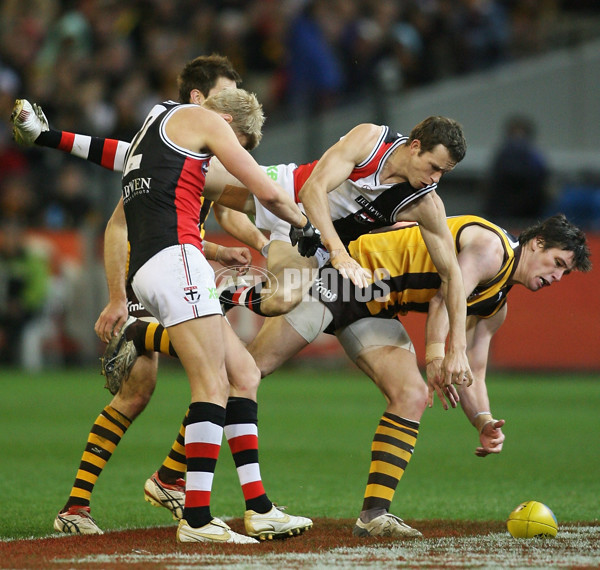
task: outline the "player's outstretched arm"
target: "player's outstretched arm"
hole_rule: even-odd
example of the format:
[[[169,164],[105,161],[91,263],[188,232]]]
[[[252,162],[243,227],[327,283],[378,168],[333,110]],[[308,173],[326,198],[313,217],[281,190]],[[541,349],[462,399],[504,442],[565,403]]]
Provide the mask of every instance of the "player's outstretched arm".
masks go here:
[[[353,129],[324,153],[306,181],[299,193],[299,197],[309,218],[321,233],[321,241],[330,253],[332,266],[337,269],[343,277],[349,278],[354,284],[360,287],[366,287],[369,282],[370,273],[360,266],[348,253],[334,227],[327,194],[348,179],[356,165],[361,163],[371,151],[381,131],[381,127],[370,124],[362,124]]]
[[[479,433],[480,445],[475,449],[475,454],[480,457],[501,453],[505,437],[501,429],[506,421],[502,419],[498,420],[493,418],[485,380],[490,345],[492,337],[504,322],[507,312],[506,303],[494,316],[484,319],[472,316],[468,318],[467,338],[468,344],[468,354],[475,380],[471,386],[459,386],[460,403],[466,416]]]
[[[246,214],[223,206],[217,203],[213,203],[213,211],[215,218],[223,230],[241,242],[259,252],[262,252],[263,247],[267,245],[269,241],[266,237],[250,220]]]
[[[441,280],[441,290],[448,313],[449,331],[447,347],[442,366],[445,385],[472,382],[472,375],[466,354],[466,296],[462,273],[456,256],[453,239],[447,224],[444,205],[438,195],[432,191],[418,201],[411,207],[402,212],[403,219],[413,219],[418,222],[423,239]],[[428,344],[432,341],[427,339]]]
[[[443,364],[445,356],[445,347],[449,326],[448,315],[442,293],[440,291],[430,300],[426,324],[426,352],[425,356],[426,368],[426,375],[428,386],[428,406],[433,407],[433,394],[437,395],[444,409],[455,408],[459,400],[458,392],[453,384],[446,384],[445,380]]]
[[[105,342],[109,342],[113,336],[118,333],[127,320],[128,314],[126,287],[126,279],[128,248],[127,228],[122,198],[114,211],[106,227],[104,239],[104,261],[105,271],[109,293],[109,301],[96,322],[94,329],[99,338]]]
[[[248,248],[244,247],[231,247],[225,246],[204,240],[203,245],[204,252],[206,259],[215,261],[226,267],[235,268],[238,274],[242,275],[246,274],[252,261],[252,257]]]

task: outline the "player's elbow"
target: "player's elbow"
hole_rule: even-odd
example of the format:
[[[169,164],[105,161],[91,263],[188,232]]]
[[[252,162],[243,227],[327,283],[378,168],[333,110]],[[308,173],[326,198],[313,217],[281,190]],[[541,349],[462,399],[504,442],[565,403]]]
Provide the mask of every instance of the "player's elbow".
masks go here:
[[[310,200],[310,198],[314,193],[313,187],[310,184],[306,183],[300,190],[298,193],[298,198],[300,202],[305,203],[306,200]]]
[[[260,193],[257,197],[259,201],[263,206],[267,208],[274,207],[282,203],[282,196],[280,192],[275,189],[269,189]]]

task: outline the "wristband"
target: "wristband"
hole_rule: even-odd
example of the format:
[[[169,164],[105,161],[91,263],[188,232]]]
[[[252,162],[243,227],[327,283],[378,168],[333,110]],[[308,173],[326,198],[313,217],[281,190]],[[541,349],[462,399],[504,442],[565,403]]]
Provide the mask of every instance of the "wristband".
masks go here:
[[[438,359],[444,359],[445,355],[445,343],[441,342],[435,342],[427,345],[426,348],[426,357],[425,355],[426,364],[428,364],[432,361]]]
[[[311,227],[311,223],[307,215],[305,214],[303,214],[305,217],[307,221],[305,225],[304,226],[296,227],[298,226],[293,226],[294,229],[299,230],[303,232],[306,232]]]
[[[472,420],[473,424],[479,432],[481,434],[486,424],[494,421],[492,414],[488,411],[483,411],[475,414]]]

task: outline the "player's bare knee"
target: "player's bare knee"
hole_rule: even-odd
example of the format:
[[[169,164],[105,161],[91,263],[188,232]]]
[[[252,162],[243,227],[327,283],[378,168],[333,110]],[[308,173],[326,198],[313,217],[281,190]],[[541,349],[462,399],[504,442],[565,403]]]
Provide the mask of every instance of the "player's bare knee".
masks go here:
[[[149,389],[138,386],[138,389],[129,389],[123,384],[120,389],[111,402],[111,406],[131,420],[133,420],[142,413],[151,399],[154,388]]]
[[[403,410],[399,415],[411,415],[413,420],[416,416],[420,417],[425,410],[427,405],[428,390],[426,384],[422,381],[417,383],[405,382],[398,384],[391,384],[382,389],[388,400],[390,409]]]
[[[233,369],[228,370],[228,375],[230,387],[230,395],[241,397],[255,397],[261,380],[261,374],[259,369],[249,354],[247,361],[243,366],[238,366]]]

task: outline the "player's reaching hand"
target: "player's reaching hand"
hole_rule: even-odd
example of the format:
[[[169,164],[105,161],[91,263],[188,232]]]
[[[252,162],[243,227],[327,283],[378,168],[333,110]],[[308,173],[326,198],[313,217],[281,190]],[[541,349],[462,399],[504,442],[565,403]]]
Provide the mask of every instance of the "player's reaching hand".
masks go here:
[[[315,255],[319,247],[322,247],[321,236],[319,230],[311,224],[310,220],[306,217],[306,223],[304,227],[300,228],[292,226],[289,233],[292,246],[297,245],[299,254],[305,257],[311,257]]]
[[[469,386],[473,383],[473,375],[470,367],[468,358],[464,350],[453,350],[452,347],[449,347],[442,362],[442,376],[447,387],[453,384]]]
[[[251,253],[247,247],[232,247],[218,246],[215,260],[225,267],[234,267],[238,275],[245,275],[247,272],[252,261]]]
[[[108,343],[112,338],[118,334],[128,318],[128,311],[126,299],[116,301],[110,301],[102,311],[95,324],[94,329],[98,337],[104,342]]]
[[[459,396],[454,384],[447,385],[444,383],[442,366],[443,358],[436,358],[427,363],[426,372],[428,387],[428,407],[433,407],[433,394],[436,393],[445,411],[449,409],[449,403],[452,408],[456,408],[459,401]]]
[[[497,454],[501,452],[505,438],[501,428],[505,424],[505,420],[492,420],[487,422],[483,427],[480,434],[480,440],[481,446],[476,448],[475,454],[479,457],[483,457],[493,453]]]
[[[357,287],[364,288],[368,286],[371,279],[370,272],[362,267],[359,263],[352,258],[345,249],[339,249],[330,251],[331,258],[330,258],[332,266],[339,271],[342,277],[350,279]]]

